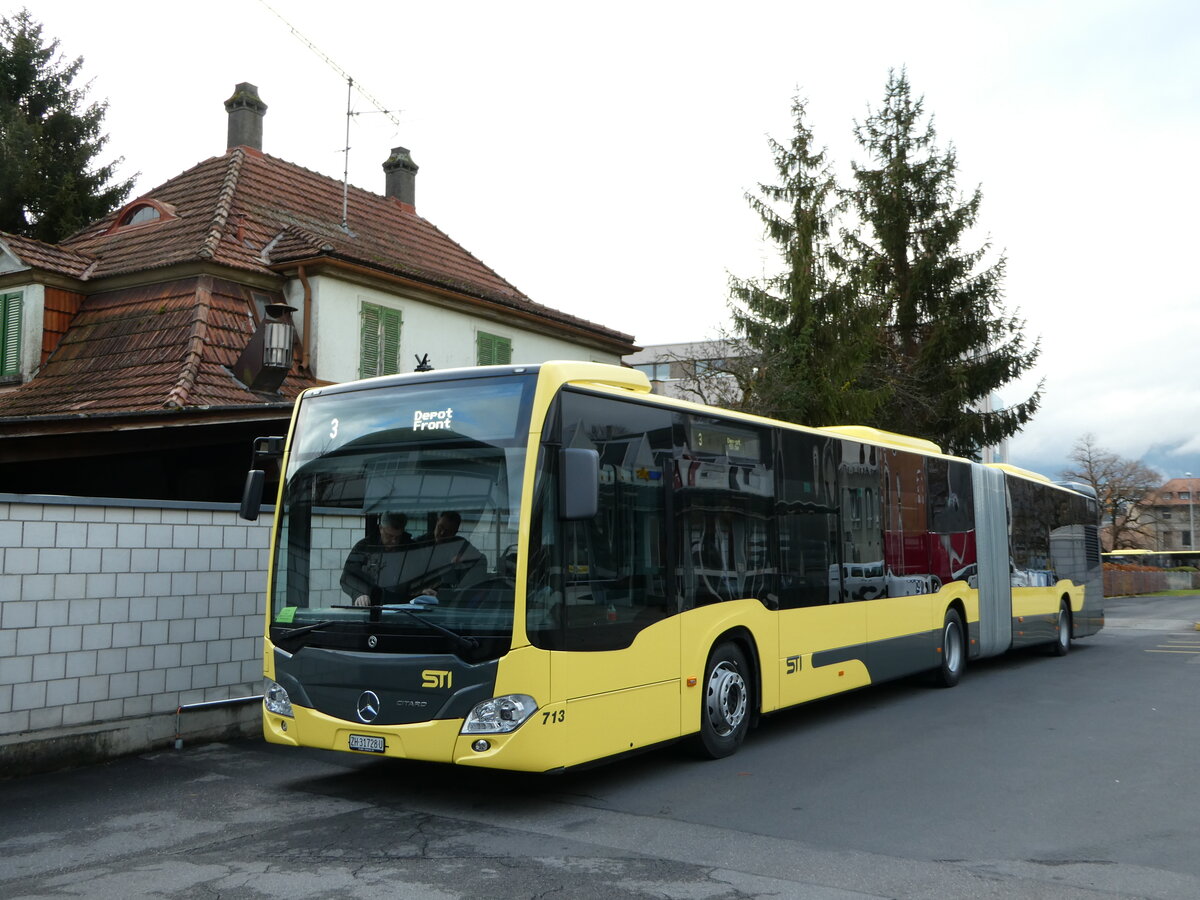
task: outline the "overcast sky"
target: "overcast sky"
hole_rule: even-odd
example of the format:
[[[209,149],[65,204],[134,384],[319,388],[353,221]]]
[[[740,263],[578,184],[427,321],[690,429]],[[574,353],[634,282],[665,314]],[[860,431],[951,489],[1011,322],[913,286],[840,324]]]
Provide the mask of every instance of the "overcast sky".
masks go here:
[[[726,320],[727,275],[759,275],[774,258],[743,195],[774,175],[765,137],[789,138],[791,96],[808,98],[810,125],[842,174],[860,155],[851,128],[881,101],[889,68],[903,66],[935,119],[941,145],[958,149],[960,188],[984,190],[979,236],[1007,255],[1006,304],[1023,316],[1043,351],[1034,377],[1001,392],[1003,401],[1018,402],[1044,377],[1044,408],[1010,447],[1012,462],[1057,475],[1075,439],[1087,432],[1123,456],[1151,456],[1169,476],[1200,470],[1200,293],[1196,261],[1200,122],[1200,5],[1193,0],[1107,0],[955,2],[673,2],[539,3],[270,0],[273,8],[397,117],[398,126],[357,93],[352,96],[350,182],[382,193],[382,163],[393,146],[407,146],[418,164],[417,210],[536,301],[631,334],[643,345],[714,337]],[[40,0],[29,7],[68,56],[83,56],[92,99],[108,99],[106,160],[120,155],[140,194],[226,148],[225,100],[241,80],[255,83],[269,108],[264,125],[264,151],[336,178],[343,172],[347,93],[346,80],[301,42],[260,0],[213,0],[195,7],[136,0]],[[9,15],[21,6],[0,0]]]

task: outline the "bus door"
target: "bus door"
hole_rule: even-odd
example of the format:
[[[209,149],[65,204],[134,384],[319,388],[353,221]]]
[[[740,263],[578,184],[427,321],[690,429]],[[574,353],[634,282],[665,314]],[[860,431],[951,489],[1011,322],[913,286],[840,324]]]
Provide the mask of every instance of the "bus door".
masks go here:
[[[679,736],[680,632],[674,593],[669,584],[668,485],[671,413],[667,410],[566,391],[562,396],[563,446],[596,450],[600,459],[599,513],[591,519],[557,523],[554,556],[557,637],[551,655],[551,692],[556,716],[562,709],[565,765],[632,750]]]
[[[929,490],[926,456],[900,450],[871,447],[869,456],[877,465],[873,478],[877,487],[875,503],[871,511],[882,530],[880,570],[885,584],[879,600],[869,604],[868,617],[869,664],[873,682],[888,680],[931,668],[938,663],[938,638],[944,612],[930,596],[942,588],[942,578],[935,573],[930,551]]]
[[[862,527],[861,514],[850,507],[851,495],[847,494],[845,515],[837,477],[844,464],[843,441],[803,432],[780,432],[777,499],[780,567],[778,601],[779,640],[777,665],[780,705],[791,705],[869,683],[865,664],[866,604],[861,601],[866,594],[874,594],[881,584],[875,567],[843,560],[842,550]]]

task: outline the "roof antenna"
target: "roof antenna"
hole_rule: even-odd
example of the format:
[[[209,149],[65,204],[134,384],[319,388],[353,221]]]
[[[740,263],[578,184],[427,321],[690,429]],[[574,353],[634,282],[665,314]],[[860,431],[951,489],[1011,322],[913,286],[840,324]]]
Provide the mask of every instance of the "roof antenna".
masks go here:
[[[417,362],[417,367],[413,370],[416,372],[425,372],[432,371],[435,369],[429,361],[428,353],[421,356],[414,356]]]
[[[261,4],[287,26],[293,35],[324,61],[347,82],[346,141],[343,151],[344,161],[342,219],[341,228],[348,233],[348,169],[350,146],[350,118],[364,113],[352,111],[351,104],[352,91],[356,90],[361,96],[375,107],[375,111],[384,115],[399,129],[400,122],[394,113],[399,111],[385,109],[381,103],[360,85],[356,85],[353,78],[338,64],[301,33],[277,11],[264,0],[260,0]]]

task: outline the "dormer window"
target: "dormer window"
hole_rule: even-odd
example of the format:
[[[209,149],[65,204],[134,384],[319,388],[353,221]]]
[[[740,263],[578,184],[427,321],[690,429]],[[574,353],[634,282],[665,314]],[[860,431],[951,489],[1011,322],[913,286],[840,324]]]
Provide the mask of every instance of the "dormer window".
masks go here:
[[[155,207],[148,205],[139,205],[128,211],[120,220],[119,225],[124,226],[135,225],[157,220],[161,217],[161,212]]]
[[[147,225],[175,217],[174,209],[170,205],[149,199],[143,198],[132,202],[125,207],[106,233],[111,233],[120,229]]]

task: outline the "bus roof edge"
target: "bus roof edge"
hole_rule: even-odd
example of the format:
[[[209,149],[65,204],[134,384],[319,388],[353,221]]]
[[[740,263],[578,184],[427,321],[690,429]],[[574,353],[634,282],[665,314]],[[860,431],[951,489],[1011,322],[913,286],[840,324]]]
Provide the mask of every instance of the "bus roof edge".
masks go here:
[[[989,467],[999,469],[1008,473],[1049,484],[1054,484],[1049,478],[1042,474],[1005,463],[992,463],[987,464]]]
[[[558,360],[543,362],[539,369],[562,383],[590,383],[626,389],[636,393],[651,393],[651,382],[644,373],[632,368],[602,363]]]
[[[854,426],[825,426],[815,429],[822,432],[839,435],[856,440],[865,441],[919,452],[943,455],[943,449],[932,441],[866,426]]]

